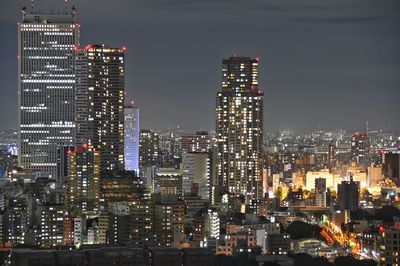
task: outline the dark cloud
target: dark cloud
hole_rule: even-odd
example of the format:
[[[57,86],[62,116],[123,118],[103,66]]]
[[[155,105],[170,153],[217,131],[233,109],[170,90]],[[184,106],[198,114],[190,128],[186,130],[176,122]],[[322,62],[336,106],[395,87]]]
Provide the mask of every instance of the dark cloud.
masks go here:
[[[141,109],[143,127],[158,128],[181,124],[183,128],[198,129],[214,129],[215,94],[220,85],[220,70],[221,60],[235,53],[261,57],[260,80],[265,93],[265,130],[284,128],[298,129],[323,123],[326,128],[347,128],[353,130],[364,128],[364,120],[370,120],[370,128],[385,128],[390,124],[395,128],[400,129],[399,113],[400,83],[400,2],[396,0],[378,1],[374,0],[205,0],[69,0],[69,4],[76,5],[81,26],[81,43],[106,43],[117,46],[127,45],[127,66],[126,86],[129,97],[134,98]],[[0,113],[0,126],[5,127],[15,127],[17,103],[17,67],[16,63],[17,45],[16,22],[20,20],[20,9],[24,4],[29,6],[30,1],[16,0],[0,0],[0,32],[3,40],[0,44],[2,62],[0,66]],[[63,0],[36,0],[36,5],[43,10],[64,10]]]

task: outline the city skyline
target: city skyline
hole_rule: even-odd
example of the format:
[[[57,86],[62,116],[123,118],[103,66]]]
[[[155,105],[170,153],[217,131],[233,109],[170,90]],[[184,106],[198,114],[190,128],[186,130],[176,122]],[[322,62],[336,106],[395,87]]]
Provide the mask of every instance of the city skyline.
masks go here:
[[[220,69],[222,59],[237,53],[252,57],[260,56],[260,87],[265,91],[265,107],[264,116],[265,132],[283,129],[302,130],[316,128],[344,128],[353,131],[365,129],[365,121],[369,121],[370,129],[399,129],[397,98],[400,80],[397,76],[400,54],[395,50],[399,41],[397,28],[399,5],[394,1],[388,1],[376,8],[373,1],[347,3],[343,1],[322,1],[318,4],[303,0],[295,6],[274,1],[265,2],[253,1],[245,6],[237,2],[221,2],[191,2],[171,1],[165,2],[119,1],[114,10],[122,16],[105,16],[107,23],[98,27],[99,16],[91,14],[90,2],[68,1],[69,6],[75,4],[78,10],[77,19],[81,24],[81,45],[92,43],[102,43],[112,39],[111,45],[127,46],[127,64],[126,81],[127,99],[133,98],[142,112],[142,128],[170,128],[179,125],[184,129],[214,129],[214,97],[221,79]],[[21,20],[19,9],[25,4],[29,10],[30,1],[1,2],[1,33],[12,41],[1,44],[2,55],[6,63],[2,65],[1,111],[16,109],[17,105],[16,52],[15,37],[17,30],[14,22]],[[35,1],[36,8],[64,11],[63,1],[56,1],[51,5],[46,1]],[[1,116],[0,122],[3,128],[16,128],[17,116]],[[103,15],[109,7],[107,2],[98,2],[96,12]],[[242,10],[246,16],[235,21],[228,18]],[[151,11],[154,16],[144,17],[140,11]],[[204,12],[211,16],[208,22],[201,19]],[[203,115],[192,118],[200,109]],[[221,30],[233,27],[225,35]],[[215,24],[212,31],[208,31],[209,24]],[[255,36],[254,41],[245,41],[251,36]],[[133,16],[127,16],[125,12],[131,12]],[[221,16],[215,16],[222,10]]]
[[[1,119],[13,122],[13,111],[17,108],[17,130],[0,128],[0,264],[9,266],[102,265],[196,266],[259,265],[383,266],[400,265],[400,135],[398,77],[398,30],[390,24],[399,21],[394,0],[386,0],[383,6],[369,0],[249,0],[246,4],[239,0],[134,0],[86,0],[31,0],[18,11],[17,36],[9,38],[0,32],[5,39],[17,39],[17,73],[8,73],[10,59],[6,55],[2,60],[0,75],[8,76],[1,85],[6,86],[13,76],[17,81],[18,106],[0,93],[0,109],[6,107]],[[7,51],[8,42],[0,42],[0,51]],[[0,16],[0,23],[14,16]]]

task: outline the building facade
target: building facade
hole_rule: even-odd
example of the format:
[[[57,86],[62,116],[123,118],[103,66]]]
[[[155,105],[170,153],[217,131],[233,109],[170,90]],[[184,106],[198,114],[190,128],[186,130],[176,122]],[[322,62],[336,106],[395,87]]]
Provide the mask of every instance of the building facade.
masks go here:
[[[133,105],[125,105],[124,132],[124,152],[125,166],[125,170],[130,171],[134,171],[138,177],[139,174],[139,135],[140,131],[139,116],[139,108],[133,107]]]
[[[193,192],[200,196],[203,199],[209,200],[210,196],[210,162],[209,153],[205,152],[183,152],[182,155],[182,162],[181,166],[182,176],[182,186],[183,194]]]
[[[124,170],[124,85],[125,67],[124,60],[125,48],[114,48],[103,45],[88,45],[82,48],[77,48],[75,52],[76,56],[76,145],[87,145],[88,149],[101,153],[101,171]]]
[[[198,131],[194,134],[182,135],[180,141],[181,151],[184,152],[208,152],[211,148],[211,137],[207,131]]]
[[[98,152],[88,151],[86,147],[80,146],[74,151],[69,151],[69,174],[67,178],[67,194],[66,207],[69,209],[80,212],[89,212],[93,211],[95,212],[99,210],[100,186],[100,155]]]
[[[57,175],[57,148],[61,146],[72,146],[74,141],[74,135],[75,119],[74,115],[75,79],[74,69],[75,61],[73,53],[74,47],[79,46],[79,25],[74,18],[74,12],[71,14],[53,15],[34,13],[27,14],[23,11],[24,16],[22,22],[18,24],[18,71],[19,129],[18,133],[19,151],[19,164],[26,169],[45,173],[56,179]]]
[[[338,184],[338,200],[339,206],[341,210],[347,210],[354,211],[358,209],[360,194],[360,183],[355,181],[354,182],[351,176],[350,181],[342,181],[341,184]]]
[[[218,185],[222,187],[229,192],[238,195],[244,195],[248,203],[252,199],[258,199],[263,197],[262,182],[262,162],[261,158],[262,154],[263,128],[263,93],[258,87],[258,60],[247,57],[239,57],[235,56],[228,59],[223,60],[222,73],[222,90],[217,93],[216,106],[216,144],[218,148],[217,170],[216,170]]]
[[[368,144],[368,137],[366,133],[362,132],[357,132],[352,135],[351,140],[351,148],[352,160],[358,164],[361,164],[366,163],[366,155]]]
[[[139,154],[139,164],[142,169],[149,166],[159,165],[161,161],[161,157],[160,138],[159,134],[153,131],[145,129],[140,130]]]

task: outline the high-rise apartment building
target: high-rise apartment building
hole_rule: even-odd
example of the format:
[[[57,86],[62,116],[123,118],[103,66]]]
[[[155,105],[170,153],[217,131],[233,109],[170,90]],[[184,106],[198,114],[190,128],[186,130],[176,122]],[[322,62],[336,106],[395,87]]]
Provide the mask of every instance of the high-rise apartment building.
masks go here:
[[[217,175],[218,185],[232,193],[245,196],[248,202],[252,199],[258,199],[263,197],[262,182],[262,162],[261,158],[262,154],[263,128],[263,93],[258,87],[258,73],[259,63],[258,59],[252,59],[248,57],[241,57],[236,56],[223,60],[222,67],[222,90],[217,93],[216,106],[216,142],[218,148]]]
[[[351,152],[353,161],[359,164],[367,163],[366,162],[366,155],[367,147],[368,143],[367,134],[363,132],[357,132],[352,135],[351,140]]]
[[[85,146],[78,146],[75,151],[69,151],[69,174],[67,178],[67,189],[66,196],[67,194],[66,206],[67,208],[81,212],[95,211],[99,211],[100,187],[100,155],[98,152],[88,151]]]
[[[75,61],[73,53],[73,48],[79,45],[79,26],[74,17],[75,12],[58,15],[34,13],[27,13],[23,9],[23,20],[18,25],[18,64],[19,132],[18,140],[20,149],[19,164],[26,169],[46,173],[53,178],[57,178],[57,148],[61,146],[72,146],[74,141],[74,129],[75,125],[74,108],[74,90],[75,80],[74,67]]]
[[[82,48],[77,48],[75,52],[76,58],[76,143],[79,145],[87,145],[88,149],[101,153],[101,172],[118,169],[124,170],[124,74],[124,60],[125,48],[114,48],[103,45],[88,45]]]
[[[139,176],[139,136],[140,130],[139,125],[140,127],[139,120],[139,108],[133,107],[132,103],[131,105],[125,105],[124,133],[124,150],[125,166],[125,170],[134,171]]]

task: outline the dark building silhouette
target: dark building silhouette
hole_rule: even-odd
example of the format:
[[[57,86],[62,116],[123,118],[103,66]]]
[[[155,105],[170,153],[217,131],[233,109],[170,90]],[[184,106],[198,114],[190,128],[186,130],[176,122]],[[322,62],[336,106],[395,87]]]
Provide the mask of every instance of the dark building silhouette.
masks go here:
[[[358,209],[360,190],[360,186],[359,182],[354,182],[352,176],[351,176],[349,181],[342,181],[341,184],[338,184],[338,200],[339,206],[341,210],[347,210],[354,211]]]
[[[383,168],[384,176],[387,177],[393,181],[398,185],[400,185],[400,151],[394,151],[390,152],[385,152],[383,155]]]

